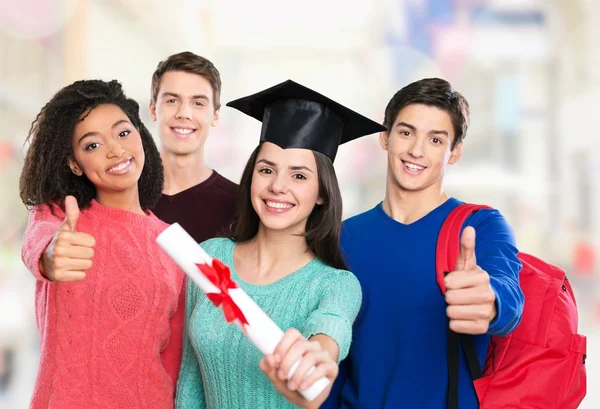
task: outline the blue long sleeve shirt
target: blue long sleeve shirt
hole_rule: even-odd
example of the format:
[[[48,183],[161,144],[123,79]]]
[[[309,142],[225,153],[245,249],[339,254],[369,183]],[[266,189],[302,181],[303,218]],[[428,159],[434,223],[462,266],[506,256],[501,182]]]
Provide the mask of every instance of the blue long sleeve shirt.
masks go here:
[[[451,198],[422,218],[408,225],[397,222],[385,213],[381,203],[373,209],[344,221],[341,244],[349,268],[359,279],[363,292],[363,303],[354,326],[354,334],[350,354],[340,367],[340,374],[323,408],[366,409],[445,409],[447,402],[448,373],[447,368],[447,336],[448,322],[445,299],[436,281],[435,262],[437,237],[444,221],[451,211],[462,202]],[[474,337],[479,359],[483,364],[491,335],[507,335],[520,323],[524,300],[519,284],[520,263],[512,230],[504,218],[497,210],[479,210],[468,218],[465,224],[476,229],[476,245],[475,252],[477,264],[490,275],[491,286],[496,295],[497,316],[491,323],[487,334]],[[465,358],[461,353],[459,380],[459,408],[464,409],[477,409],[477,400]]]

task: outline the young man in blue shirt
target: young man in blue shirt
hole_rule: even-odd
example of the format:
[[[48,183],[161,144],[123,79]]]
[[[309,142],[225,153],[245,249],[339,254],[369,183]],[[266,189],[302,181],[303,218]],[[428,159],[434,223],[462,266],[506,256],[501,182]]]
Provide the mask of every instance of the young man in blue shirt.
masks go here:
[[[479,360],[483,364],[491,335],[507,335],[520,323],[524,300],[518,278],[521,267],[512,230],[502,215],[496,210],[480,210],[468,218],[461,236],[461,250],[456,269],[446,276],[447,294],[443,295],[436,281],[435,262],[437,237],[445,219],[461,202],[443,192],[443,180],[447,167],[459,161],[469,121],[469,107],[465,98],[442,79],[432,78],[412,83],[396,93],[386,107],[384,124],[388,130],[380,135],[380,144],[387,153],[388,163],[385,198],[375,208],[344,221],[341,244],[349,268],[358,278],[363,288],[363,304],[354,326],[354,334],[350,355],[343,363],[329,399],[323,407],[351,409],[445,409],[447,404],[448,377],[447,360],[447,327],[458,333],[473,334]],[[460,354],[458,395],[460,409],[477,409],[478,403],[464,354]]]

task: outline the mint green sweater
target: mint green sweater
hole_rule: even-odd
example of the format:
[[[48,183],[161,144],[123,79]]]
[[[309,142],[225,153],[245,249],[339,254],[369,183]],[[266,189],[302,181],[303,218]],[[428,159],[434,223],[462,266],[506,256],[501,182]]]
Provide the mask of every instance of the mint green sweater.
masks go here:
[[[258,364],[262,355],[236,326],[226,323],[221,309],[215,307],[192,281],[188,280],[183,356],[177,388],[176,409],[282,409],[295,407],[276,391],[269,379],[260,370]],[[207,253],[229,266],[234,281],[283,329],[296,328],[307,338],[317,334],[325,334],[336,340],[340,349],[340,361],[348,354],[352,336],[352,324],[360,308],[362,295],[360,285],[352,273],[327,266],[316,258],[295,272],[269,285],[253,285],[242,281],[233,268],[233,254],[235,243],[227,238],[210,239],[202,244]]]

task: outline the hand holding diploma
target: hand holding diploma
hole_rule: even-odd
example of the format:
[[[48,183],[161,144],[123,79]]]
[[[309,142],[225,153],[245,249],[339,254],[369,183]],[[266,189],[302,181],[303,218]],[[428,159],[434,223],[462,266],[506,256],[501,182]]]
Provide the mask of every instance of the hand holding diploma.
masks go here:
[[[284,338],[284,333],[248,295],[231,279],[229,268],[217,259],[210,257],[179,224],[175,223],[163,231],[157,238],[157,242],[207,296],[215,306],[222,308],[227,322],[232,322],[240,328],[254,345],[265,355],[272,355],[277,348],[281,349]],[[286,379],[291,379],[298,367],[303,364],[301,374],[308,377],[304,379],[309,385],[306,389],[299,389],[299,393],[309,402],[321,394],[331,382],[321,369],[316,373],[322,376],[315,380],[311,375],[316,369],[314,365],[320,363],[315,360],[311,361],[311,365],[307,370],[303,355],[295,354],[296,359],[290,369]]]

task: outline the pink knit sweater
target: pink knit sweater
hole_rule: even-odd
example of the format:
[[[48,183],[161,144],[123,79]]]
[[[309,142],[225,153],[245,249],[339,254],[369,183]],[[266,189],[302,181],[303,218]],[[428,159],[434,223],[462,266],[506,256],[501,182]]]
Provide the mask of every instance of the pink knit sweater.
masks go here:
[[[93,200],[91,207],[81,211],[76,230],[90,234],[96,238],[95,254],[92,267],[84,280],[72,283],[54,283],[47,280],[39,273],[38,261],[64,218],[64,213],[56,206],[54,216],[46,205],[37,207],[31,212],[22,250],[23,261],[38,280],[36,284],[36,312],[41,341],[41,354],[38,374],[30,409],[88,409],[145,408],[168,409],[173,407],[174,392],[181,356],[183,325],[185,311],[183,273],[155,242],[157,235],[168,226],[150,213],[146,216],[127,211],[105,207]]]

